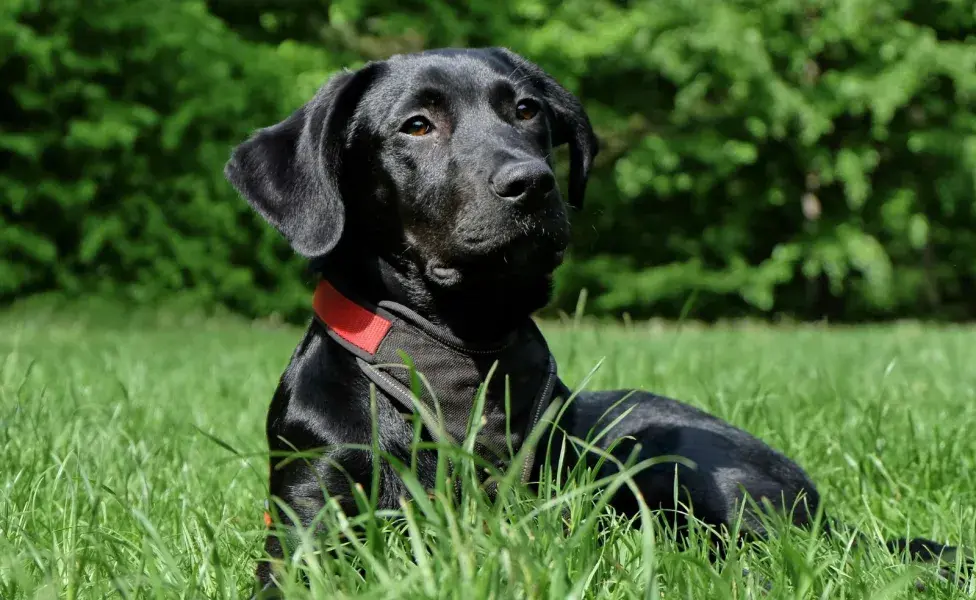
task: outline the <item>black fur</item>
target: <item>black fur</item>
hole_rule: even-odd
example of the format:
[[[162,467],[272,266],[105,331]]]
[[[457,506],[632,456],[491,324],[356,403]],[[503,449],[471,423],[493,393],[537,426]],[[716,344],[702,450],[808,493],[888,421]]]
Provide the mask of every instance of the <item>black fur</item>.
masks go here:
[[[567,208],[555,184],[551,164],[552,147],[569,144],[571,161],[568,204],[579,208],[598,143],[580,102],[538,67],[507,50],[497,49],[441,50],[394,57],[333,77],[310,102],[281,123],[260,131],[236,149],[225,171],[230,182],[320,273],[374,304],[384,299],[403,303],[458,337],[474,342],[496,340],[549,301],[552,272],[560,263],[570,235]],[[698,468],[677,468],[683,502],[689,500],[697,517],[715,526],[731,526],[745,494],[788,511],[801,499],[793,518],[801,526],[809,523],[819,504],[817,489],[800,467],[753,436],[691,406],[648,393],[622,390],[579,394],[558,425],[579,438],[606,426],[625,410],[632,410],[601,442],[603,448],[623,437],[633,438],[614,449],[623,458],[639,443],[639,458],[676,454],[692,460]],[[323,505],[323,486],[350,512],[355,512],[349,477],[369,488],[373,457],[365,450],[331,450],[310,462],[297,460],[280,469],[281,452],[371,442],[368,383],[350,355],[313,320],[283,375],[268,414],[267,435],[271,451],[270,492],[290,505],[306,524]],[[381,450],[407,460],[412,433],[390,400],[378,397],[378,422]],[[636,478],[644,499],[653,507],[673,508],[675,464],[645,470]],[[388,465],[383,466],[378,496],[381,507],[394,508],[407,491]],[[898,540],[891,549],[910,548],[917,558],[932,558],[948,548],[927,540]],[[433,487],[434,458],[422,455],[417,465],[419,480]],[[635,497],[624,491],[613,502],[616,510],[632,514],[636,509]],[[752,533],[763,535],[761,520],[747,513],[745,527]],[[278,538],[269,535],[265,551],[273,557],[282,556]],[[426,135],[413,136],[418,115],[433,127]],[[262,562],[257,576],[268,585],[272,571]]]

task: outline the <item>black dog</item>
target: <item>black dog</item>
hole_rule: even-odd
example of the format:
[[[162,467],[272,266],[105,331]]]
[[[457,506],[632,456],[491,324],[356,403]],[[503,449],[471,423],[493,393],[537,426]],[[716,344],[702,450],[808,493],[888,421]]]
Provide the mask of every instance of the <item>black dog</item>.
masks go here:
[[[420,414],[428,436],[454,440],[463,437],[477,387],[495,361],[499,366],[487,391],[478,455],[503,467],[548,404],[571,393],[556,377],[551,355],[529,316],[549,301],[552,271],[560,264],[569,239],[568,211],[557,188],[550,160],[553,147],[568,143],[571,157],[568,205],[579,208],[598,143],[580,102],[537,66],[504,49],[434,50],[396,57],[334,76],[311,101],[283,122],[260,131],[236,149],[225,171],[229,180],[262,216],[279,230],[322,278],[315,299],[316,315],[282,376],[267,418],[267,437],[271,449],[270,490],[308,524],[325,503],[325,492],[350,512],[357,510],[350,485],[370,486],[374,458],[368,450],[343,447],[372,443],[370,383],[377,386],[376,417],[380,450],[407,461],[415,431],[403,415]],[[800,467],[751,435],[690,406],[652,394],[622,390],[579,394],[560,416],[557,429],[580,438],[613,424],[601,447],[627,437],[611,450],[623,460],[635,450],[639,459],[672,454],[690,459],[696,467],[663,465],[642,471],[635,478],[643,498],[653,508],[675,509],[674,476],[698,519],[731,529],[746,496],[788,513],[798,525],[810,524],[819,502],[817,489]],[[427,391],[413,404],[408,371],[382,367],[388,362],[404,363],[396,351],[406,350],[437,396],[437,405]],[[396,508],[407,490],[390,465],[383,463],[377,495],[381,508]],[[892,541],[891,550],[908,550],[915,558],[932,559],[951,549],[925,539]],[[417,477],[427,486],[434,487],[435,459],[424,454],[417,461]],[[318,459],[282,462],[282,452],[326,448]],[[617,511],[633,515],[638,506],[634,495],[622,492],[612,500]],[[747,510],[744,526],[757,536],[764,533],[760,518]],[[283,556],[278,536],[268,535],[265,551],[272,557]],[[507,375],[511,383],[510,414],[506,416],[501,381]],[[262,562],[257,575],[264,585],[272,583],[272,569]],[[525,470],[529,480],[539,473],[542,454]]]

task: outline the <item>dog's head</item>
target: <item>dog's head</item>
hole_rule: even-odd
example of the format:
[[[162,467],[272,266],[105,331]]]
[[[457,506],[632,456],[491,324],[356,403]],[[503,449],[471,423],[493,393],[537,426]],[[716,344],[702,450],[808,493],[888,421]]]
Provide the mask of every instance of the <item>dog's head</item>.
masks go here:
[[[509,287],[513,292],[547,279],[560,262],[570,236],[567,212],[552,171],[552,149],[564,143],[570,146],[569,204],[579,208],[598,143],[580,102],[539,67],[506,49],[439,50],[398,56],[333,76],[309,102],[282,123],[261,130],[234,150],[225,175],[253,207],[286,237],[297,253],[326,265],[343,247],[342,260],[370,254],[394,266],[416,285],[445,293]]]

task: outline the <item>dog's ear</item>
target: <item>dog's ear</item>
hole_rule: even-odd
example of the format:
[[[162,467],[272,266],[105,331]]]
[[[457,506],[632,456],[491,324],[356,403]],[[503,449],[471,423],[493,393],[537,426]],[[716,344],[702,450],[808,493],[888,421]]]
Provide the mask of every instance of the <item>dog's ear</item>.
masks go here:
[[[281,233],[298,253],[308,258],[318,258],[327,255],[338,243],[344,229],[345,211],[340,186],[340,176],[344,152],[348,143],[349,126],[361,98],[378,74],[380,63],[371,63],[358,71],[340,73],[326,82],[311,101],[280,123],[260,130],[234,150],[224,170],[225,176],[254,209]]]
[[[538,66],[519,55],[505,48],[493,48],[489,50],[513,66],[513,73],[518,77],[528,77],[532,84],[541,91],[552,112],[553,121],[552,142],[554,148],[568,142],[570,150],[569,204],[578,209],[582,207],[588,177],[593,161],[599,150],[598,141],[588,117],[580,101],[553,78]]]

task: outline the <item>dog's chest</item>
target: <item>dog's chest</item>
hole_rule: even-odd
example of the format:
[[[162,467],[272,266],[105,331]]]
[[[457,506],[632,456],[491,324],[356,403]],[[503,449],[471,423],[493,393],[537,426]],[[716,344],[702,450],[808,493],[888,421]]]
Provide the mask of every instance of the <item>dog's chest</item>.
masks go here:
[[[421,332],[395,328],[384,339],[367,369],[367,376],[408,410],[420,412],[426,427],[436,436],[441,426],[451,442],[460,443],[465,439],[472,414],[480,416],[479,432],[476,438],[478,453],[495,463],[507,462],[521,446],[527,434],[550,401],[555,379],[554,362],[540,333],[532,327],[519,332],[511,343],[499,350],[481,352],[458,348]],[[420,407],[413,402],[411,393],[420,400]]]
[[[351,301],[325,280],[317,288],[314,301],[317,318],[326,328],[331,338],[355,356],[357,364],[367,378],[398,403],[402,413],[418,414],[429,434],[439,441],[460,445],[474,432],[476,453],[499,467],[504,467],[520,449],[527,436],[551,401],[557,380],[555,363],[543,336],[533,321],[527,318],[522,326],[492,346],[468,344],[402,305],[387,301],[371,306]],[[532,463],[527,461],[522,476],[527,477]]]

